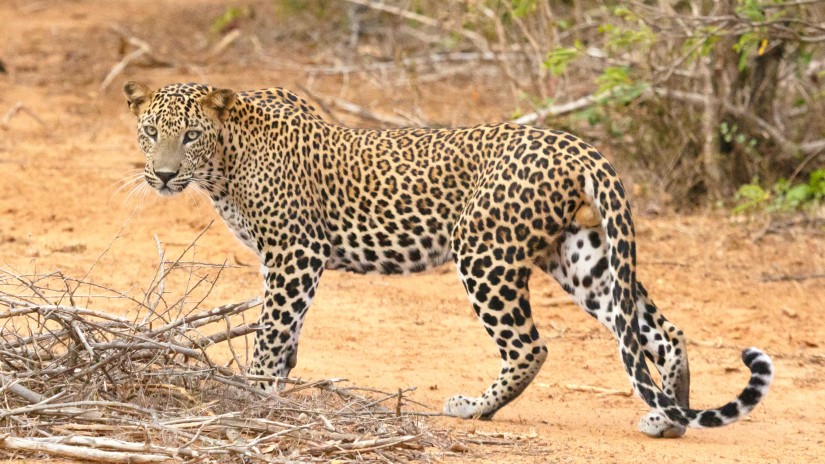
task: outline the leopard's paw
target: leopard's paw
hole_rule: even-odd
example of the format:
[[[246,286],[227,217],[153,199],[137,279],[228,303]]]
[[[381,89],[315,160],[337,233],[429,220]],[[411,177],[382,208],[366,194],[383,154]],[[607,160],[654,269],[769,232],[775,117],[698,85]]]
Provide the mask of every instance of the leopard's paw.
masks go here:
[[[638,426],[639,431],[653,438],[678,438],[685,434],[687,428],[677,424],[673,424],[669,421],[657,411],[652,411],[640,419]]]
[[[456,395],[446,400],[443,410],[443,414],[450,416],[466,419],[478,418],[481,414],[479,413],[480,409],[478,406],[479,402],[479,398],[472,398],[461,395]]]

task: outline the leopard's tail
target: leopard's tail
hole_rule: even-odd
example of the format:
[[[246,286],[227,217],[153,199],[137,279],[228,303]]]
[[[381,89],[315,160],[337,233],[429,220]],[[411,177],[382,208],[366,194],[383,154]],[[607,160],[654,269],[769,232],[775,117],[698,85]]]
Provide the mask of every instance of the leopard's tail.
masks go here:
[[[600,214],[602,227],[607,235],[609,267],[612,277],[612,301],[615,317],[615,331],[620,344],[621,357],[636,394],[644,400],[648,405],[674,424],[695,428],[717,427],[733,423],[746,416],[768,392],[774,373],[774,367],[770,357],[758,349],[750,347],[742,352],[742,360],[751,372],[749,383],[737,398],[718,408],[702,410],[680,407],[654,383],[647,366],[639,339],[639,325],[636,312],[636,261],[635,234],[628,203],[621,183],[612,167],[603,159],[584,176],[584,190]]]

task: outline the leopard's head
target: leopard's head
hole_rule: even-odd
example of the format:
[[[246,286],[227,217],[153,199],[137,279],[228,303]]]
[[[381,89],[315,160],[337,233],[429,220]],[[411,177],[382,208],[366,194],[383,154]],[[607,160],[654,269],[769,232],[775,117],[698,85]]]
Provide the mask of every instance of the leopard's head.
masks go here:
[[[134,81],[124,83],[124,91],[130,110],[138,117],[138,142],[146,158],[144,173],[146,182],[163,195],[172,195],[180,192],[191,183],[204,185],[212,174],[207,171],[210,160],[215,156],[222,125],[229,117],[236,100],[235,92],[227,89],[216,89],[202,84],[174,84],[153,91],[145,84]]]

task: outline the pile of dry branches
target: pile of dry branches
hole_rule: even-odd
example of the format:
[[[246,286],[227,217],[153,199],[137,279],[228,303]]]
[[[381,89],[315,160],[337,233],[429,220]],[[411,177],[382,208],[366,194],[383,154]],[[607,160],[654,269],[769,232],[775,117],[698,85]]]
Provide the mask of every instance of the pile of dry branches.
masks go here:
[[[157,243],[162,263],[143,300],[84,280],[65,277],[61,272],[34,276],[0,269],[0,320],[2,324],[0,371],[3,407],[0,411],[0,454],[7,456],[55,456],[106,462],[225,461],[327,461],[334,459],[394,462],[424,458],[447,449],[466,450],[464,445],[451,443],[446,433],[427,430],[423,413],[407,412],[409,388],[391,394],[364,388],[341,386],[342,379],[307,382],[286,379],[284,389],[278,395],[266,394],[252,387],[244,372],[243,358],[235,354],[232,341],[256,330],[253,324],[230,325],[229,318],[261,306],[258,299],[198,311],[194,290],[204,281],[214,285],[216,267],[204,272],[204,263],[163,260],[163,248]],[[88,307],[102,300],[128,302],[139,307],[131,318]],[[164,289],[172,273],[183,271],[186,284],[184,297],[172,303]],[[216,362],[209,346],[228,342],[233,359],[223,364]]]

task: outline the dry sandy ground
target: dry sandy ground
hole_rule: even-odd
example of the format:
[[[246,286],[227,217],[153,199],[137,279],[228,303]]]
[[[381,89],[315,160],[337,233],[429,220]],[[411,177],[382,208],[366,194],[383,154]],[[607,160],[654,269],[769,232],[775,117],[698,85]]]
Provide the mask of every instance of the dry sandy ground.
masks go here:
[[[638,216],[639,275],[661,309],[689,335],[693,385],[692,406],[718,406],[738,393],[748,377],[738,358],[740,349],[754,344],[772,354],[776,363],[776,381],[768,398],[742,423],[716,430],[692,431],[679,440],[651,440],[635,431],[636,420],[647,411],[638,398],[575,391],[569,384],[624,390],[629,388],[610,336],[584,313],[562,299],[563,291],[548,277],[539,276],[531,283],[538,328],[549,341],[550,359],[530,389],[489,423],[436,418],[433,427],[508,433],[520,438],[516,446],[475,448],[465,455],[445,458],[451,462],[813,462],[823,458],[825,433],[825,326],[822,322],[825,280],[767,281],[766,276],[825,274],[825,241],[822,230],[783,229],[754,240],[763,223],[734,221],[723,214]],[[128,199],[115,183],[142,166],[135,140],[133,120],[118,92],[127,76],[159,84],[183,80],[199,80],[240,88],[307,83],[304,64],[314,56],[309,45],[291,54],[274,34],[260,36],[264,55],[252,55],[254,41],[240,40],[213,63],[187,66],[185,60],[204,55],[213,41],[205,30],[222,9],[216,1],[189,2],[163,17],[151,16],[174,3],[127,1],[114,10],[101,0],[38,3],[5,0],[0,8],[0,56],[10,71],[0,75],[0,115],[21,101],[43,124],[25,113],[16,114],[0,132],[0,266],[28,273],[59,270],[80,277],[97,261],[88,279],[140,296],[153,274],[158,260],[153,234],[165,243],[169,257],[176,255],[216,218],[207,202],[196,197]],[[444,398],[458,392],[478,394],[498,371],[497,351],[477,322],[452,269],[448,267],[431,273],[403,278],[326,273],[303,331],[299,363],[293,374],[306,378],[346,377],[355,383],[389,390],[417,385],[413,398],[438,411]],[[477,80],[446,80],[411,89],[401,82],[388,90],[370,76],[315,76],[312,86],[385,112],[413,105],[435,121],[462,124],[504,118],[509,108],[495,106],[493,84]],[[256,295],[262,287],[253,255],[236,242],[218,220],[197,243],[195,260],[238,265],[224,271],[204,306],[239,301]],[[100,90],[99,83],[119,57],[117,36],[107,28],[117,22],[149,40],[159,55],[176,57],[174,67],[130,67],[109,89]],[[255,20],[286,27],[263,7]],[[114,312],[129,309],[99,301],[90,303]]]

